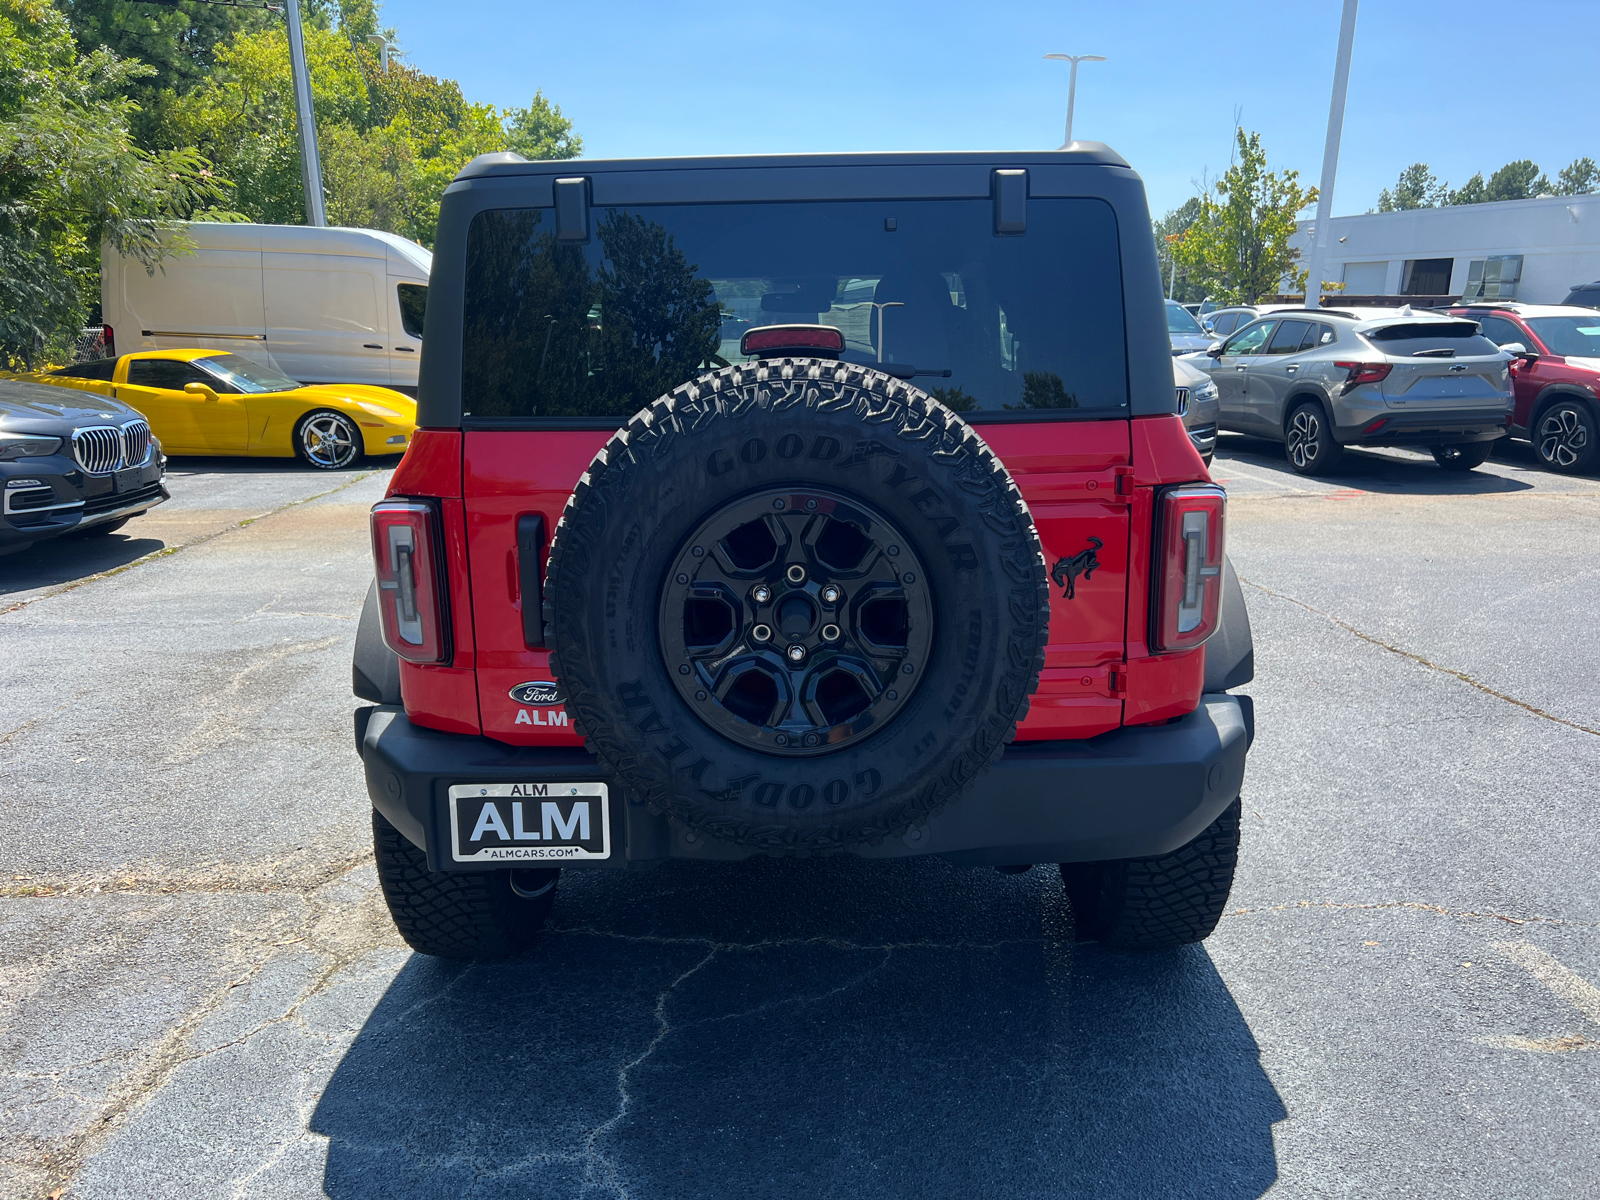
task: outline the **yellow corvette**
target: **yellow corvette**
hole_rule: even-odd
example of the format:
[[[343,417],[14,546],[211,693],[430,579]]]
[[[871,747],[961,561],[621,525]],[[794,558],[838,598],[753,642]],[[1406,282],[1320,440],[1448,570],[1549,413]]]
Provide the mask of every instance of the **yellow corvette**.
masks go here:
[[[132,353],[19,378],[112,396],[142,413],[167,455],[238,455],[299,458],[320,469],[346,468],[367,456],[402,454],[415,431],[416,401],[394,390],[373,385],[304,385],[256,361],[232,353],[200,349],[174,349]]]

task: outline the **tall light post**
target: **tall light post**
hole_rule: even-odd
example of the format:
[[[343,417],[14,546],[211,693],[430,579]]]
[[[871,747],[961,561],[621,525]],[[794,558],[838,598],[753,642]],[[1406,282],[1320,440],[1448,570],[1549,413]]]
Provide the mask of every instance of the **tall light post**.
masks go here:
[[[286,9],[301,156],[307,223],[319,227],[327,226],[327,220],[311,95],[300,14],[299,0],[286,0]]]
[[[1069,95],[1063,149],[1073,141],[1072,132],[1075,101],[1076,82],[1079,63],[1086,61],[1093,62],[1106,60],[1105,56],[1091,55],[1072,55],[1052,53],[1044,55],[1045,59],[1068,61],[1071,65],[1069,81]]]
[[[386,77],[389,73],[389,66],[390,52],[393,47],[384,34],[379,33],[368,35],[367,40],[377,44],[380,56],[382,72]]]
[[[1358,0],[1344,0],[1319,195],[1305,295],[1305,307],[1320,308],[1322,274],[1329,241],[1332,202],[1346,99]]]

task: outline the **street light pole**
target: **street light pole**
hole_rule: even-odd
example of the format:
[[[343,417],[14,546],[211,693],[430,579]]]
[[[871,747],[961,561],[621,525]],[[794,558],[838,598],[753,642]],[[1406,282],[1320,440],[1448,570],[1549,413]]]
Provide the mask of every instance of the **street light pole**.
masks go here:
[[[381,69],[384,76],[389,75],[389,61],[391,46],[385,35],[380,33],[368,35],[367,41],[376,43],[379,49],[381,64]]]
[[[1076,82],[1079,63],[1086,61],[1106,61],[1105,56],[1091,55],[1072,55],[1053,53],[1043,56],[1047,59],[1067,61],[1070,63],[1069,94],[1065,131],[1065,138],[1062,149],[1072,142],[1072,132],[1075,101]]]
[[[1324,156],[1305,296],[1305,308],[1320,308],[1322,275],[1329,242],[1332,202],[1346,99],[1358,0],[1344,0]]]
[[[311,96],[298,0],[287,0],[286,10],[301,155],[307,224],[319,227],[328,226]]]

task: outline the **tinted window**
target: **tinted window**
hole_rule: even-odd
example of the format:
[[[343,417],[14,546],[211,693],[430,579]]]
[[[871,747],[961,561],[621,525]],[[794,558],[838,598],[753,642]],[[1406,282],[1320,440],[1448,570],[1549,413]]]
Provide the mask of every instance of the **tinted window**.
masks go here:
[[[1246,355],[1260,353],[1277,322],[1269,320],[1248,326],[1228,342],[1224,348],[1224,353],[1228,355]]]
[[[127,381],[130,385],[181,391],[188,382],[198,382],[215,387],[215,379],[186,362],[163,359],[135,359],[130,363]]]
[[[1600,308],[1600,290],[1592,289],[1572,290],[1563,303],[1567,305]]]
[[[1482,335],[1499,345],[1504,345],[1515,342],[1529,345],[1529,339],[1515,324],[1503,318],[1487,316],[1480,318]]]
[[[1333,326],[1326,324],[1319,324],[1314,327],[1310,344],[1302,348],[1313,348],[1319,346],[1331,345],[1337,341],[1337,333]]]
[[[1499,347],[1480,334],[1477,321],[1436,322],[1403,322],[1365,332],[1365,337],[1384,353],[1393,356],[1426,356],[1454,357],[1495,355]]]
[[[1184,336],[1204,336],[1204,331],[1192,315],[1182,306],[1169,300],[1166,304],[1166,315],[1169,334]]]
[[[420,339],[423,333],[428,287],[424,285],[403,283],[397,285],[398,302],[404,332],[414,338]]]
[[[113,378],[117,358],[107,358],[64,367],[51,372],[52,375],[110,382]]]
[[[845,335],[845,361],[889,363],[942,374],[916,380],[957,411],[1121,408],[1128,402],[1118,240],[1111,207],[1097,200],[1037,199],[1030,202],[1025,236],[995,237],[989,200],[684,205],[594,209],[589,245],[556,244],[552,210],[489,211],[476,216],[469,231],[463,319],[463,411],[468,416],[506,418],[543,416],[623,418],[704,370],[740,360],[739,339],[751,327],[798,323],[832,324]]]
[[[1600,357],[1600,314],[1593,318],[1585,317],[1553,317],[1529,318],[1528,323],[1545,347],[1553,354],[1563,356],[1588,357]]]
[[[1269,342],[1266,353],[1271,354],[1290,354],[1298,352],[1309,339],[1315,327],[1308,322],[1287,320],[1281,322]]]
[[[1212,319],[1211,324],[1213,332],[1219,335],[1226,335],[1232,333],[1239,321],[1241,315],[1228,313],[1219,315]]]

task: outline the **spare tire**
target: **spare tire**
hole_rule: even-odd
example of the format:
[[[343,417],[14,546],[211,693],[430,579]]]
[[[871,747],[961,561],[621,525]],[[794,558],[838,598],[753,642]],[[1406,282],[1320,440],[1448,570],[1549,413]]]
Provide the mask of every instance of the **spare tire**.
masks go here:
[[[643,409],[598,453],[569,500],[553,539],[545,581],[547,636],[570,716],[591,751],[613,770],[631,798],[713,837],[781,854],[837,850],[899,834],[952,800],[999,755],[1025,715],[1042,666],[1050,611],[1045,563],[1030,513],[1007,471],[974,430],[950,410],[906,382],[861,365],[798,358],[739,365],[702,376]]]

